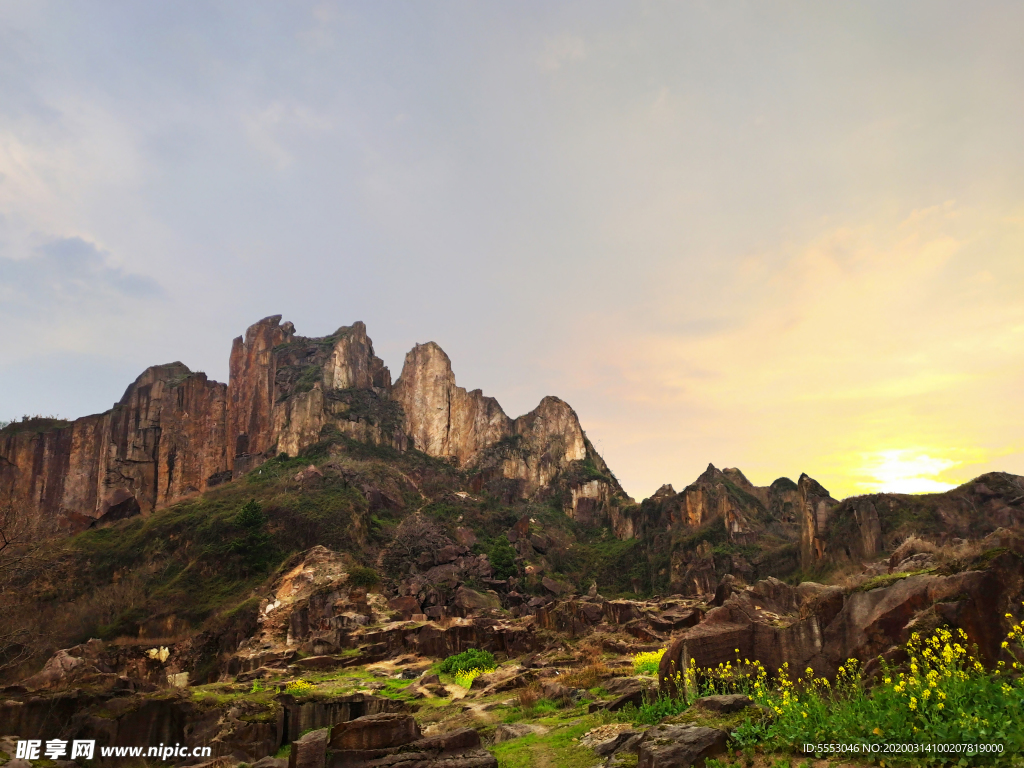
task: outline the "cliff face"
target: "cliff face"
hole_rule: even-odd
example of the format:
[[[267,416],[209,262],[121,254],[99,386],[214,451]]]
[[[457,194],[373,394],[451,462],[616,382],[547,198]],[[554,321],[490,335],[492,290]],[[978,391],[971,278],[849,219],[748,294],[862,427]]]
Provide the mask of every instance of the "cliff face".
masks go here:
[[[449,358],[439,346],[432,342],[416,346],[407,354],[401,375],[394,388],[394,399],[403,407],[405,426],[415,448],[432,456],[453,458],[461,467],[475,464],[486,449],[511,433],[512,423],[495,399],[484,396],[480,390],[467,391],[457,386]]]
[[[178,363],[148,368],[128,389],[113,409],[103,414],[85,417],[65,426],[27,422],[13,425],[0,432],[0,503],[13,507],[40,533],[76,531],[98,520],[110,520],[150,511],[225,480],[228,467],[226,444],[226,387]]]
[[[801,563],[805,568],[823,557],[825,549],[824,534],[831,512],[838,504],[821,485],[805,474],[801,474],[797,484],[797,502],[801,511],[800,519],[801,525]]]
[[[42,531],[72,531],[103,521],[149,512],[247,472],[281,451],[293,456],[325,439],[347,438],[401,450],[412,448],[449,460],[481,479],[511,481],[515,495],[526,498],[561,492],[567,514],[593,524],[608,522],[627,497],[586,437],[573,410],[558,398],[546,397],[535,410],[513,421],[493,398],[457,386],[448,356],[434,343],[418,345],[407,355],[401,378],[393,387],[389,370],[377,356],[361,321],[321,338],[303,338],[277,314],[257,322],[232,343],[229,385],[218,384],[178,363],[147,368],[110,412],[59,424],[23,422],[0,431],[0,504],[10,504]]]
[[[570,406],[556,397],[545,397],[534,410],[514,420],[507,416],[494,398],[484,396],[480,390],[467,391],[457,385],[448,356],[434,342],[417,346],[407,354],[402,373],[394,388],[393,397],[402,407],[406,430],[414,448],[432,456],[449,458],[460,466],[480,469],[518,483],[518,496],[531,498],[548,489],[559,479],[563,481],[566,514],[587,524],[606,524],[614,517],[616,501],[625,502],[628,498],[585,436],[576,414]]]
[[[1011,529],[1024,526],[1024,477],[993,471],[943,493],[917,495],[881,493],[848,498],[831,508],[824,516],[808,514],[805,539],[810,539],[813,522],[813,545],[806,554],[810,562],[821,560],[839,561],[869,559],[887,550],[893,550],[908,536],[915,535],[939,542],[950,542],[955,539],[981,539],[1000,528]],[[808,509],[820,509],[812,503]]]
[[[280,324],[281,316],[275,315],[264,319],[248,328],[244,337],[234,338],[229,361],[229,404],[228,427],[233,469],[236,465],[243,472],[251,466],[253,456],[264,457],[275,441],[272,426],[272,413],[274,402],[275,379],[274,348],[291,340],[295,330],[291,323]]]

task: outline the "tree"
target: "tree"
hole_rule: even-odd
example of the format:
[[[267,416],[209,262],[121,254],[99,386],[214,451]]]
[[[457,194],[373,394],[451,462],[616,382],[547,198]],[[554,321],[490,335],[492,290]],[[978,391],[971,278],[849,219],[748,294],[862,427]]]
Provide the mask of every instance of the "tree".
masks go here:
[[[440,527],[422,515],[416,514],[407,518],[399,525],[394,538],[382,554],[381,564],[387,574],[397,576],[416,571],[421,555],[426,552],[433,553],[453,543]]]
[[[234,522],[242,531],[242,535],[232,541],[230,547],[231,551],[242,556],[243,560],[248,567],[258,570],[265,568],[268,564],[272,557],[271,537],[265,530],[267,522],[267,517],[263,511],[260,503],[253,499],[243,505],[234,518]]]

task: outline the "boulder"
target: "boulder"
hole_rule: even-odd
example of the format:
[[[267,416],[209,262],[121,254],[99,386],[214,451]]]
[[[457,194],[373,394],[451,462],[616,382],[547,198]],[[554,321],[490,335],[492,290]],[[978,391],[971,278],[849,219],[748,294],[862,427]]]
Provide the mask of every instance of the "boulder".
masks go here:
[[[647,693],[642,687],[623,694],[619,696],[608,704],[605,708],[612,713],[620,710],[630,704],[638,708],[642,706],[647,697]]]
[[[404,621],[411,619],[413,615],[422,613],[422,609],[418,599],[408,594],[407,596],[397,597],[388,601],[388,608],[401,614]]]
[[[452,603],[452,606],[468,614],[475,611],[500,608],[500,598],[495,594],[479,592],[463,586],[457,590]]]
[[[627,600],[613,600],[604,603],[604,614],[606,619],[609,623],[623,625],[629,622],[640,618],[642,614],[639,607],[635,602]]]
[[[541,579],[541,582],[543,587],[556,596],[569,593],[573,590],[569,585],[546,576]]]
[[[325,768],[327,748],[330,730],[325,728],[313,731],[292,742],[288,763],[288,768]]]
[[[477,544],[478,540],[474,532],[469,527],[460,526],[455,529],[455,535],[457,542],[465,547],[470,548]]]
[[[381,713],[373,715],[368,715],[335,725],[331,730],[330,743],[332,750],[340,751],[351,750],[380,750],[405,745],[421,738],[421,733],[418,725],[412,716],[392,713]]]
[[[423,738],[411,744],[408,749],[419,751],[435,751],[443,753],[448,753],[479,749],[481,745],[479,734],[475,729],[467,727],[446,733]]]
[[[695,765],[703,767],[705,759],[725,752],[728,735],[724,730],[688,725],[658,725],[649,729],[639,741],[637,768],[688,768]]]
[[[589,748],[599,755],[604,756],[610,755],[625,747],[633,739],[640,736],[639,732],[632,729],[629,723],[612,723],[593,728],[580,738],[580,745]]]
[[[53,687],[67,680],[73,671],[81,671],[87,664],[83,658],[70,655],[68,651],[62,649],[53,654],[40,672],[24,680],[22,684],[29,689],[37,689]],[[92,665],[87,665],[91,670],[96,671]]]

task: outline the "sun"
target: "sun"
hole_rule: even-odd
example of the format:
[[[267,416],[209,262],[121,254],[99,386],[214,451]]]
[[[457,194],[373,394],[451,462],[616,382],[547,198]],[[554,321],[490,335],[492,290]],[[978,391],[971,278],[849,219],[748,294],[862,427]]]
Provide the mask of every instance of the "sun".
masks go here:
[[[920,450],[908,449],[895,449],[876,452],[865,457],[863,473],[874,479],[862,484],[874,492],[902,493],[910,494],[943,492],[957,486],[937,479],[938,475],[960,463],[949,459],[934,457]]]

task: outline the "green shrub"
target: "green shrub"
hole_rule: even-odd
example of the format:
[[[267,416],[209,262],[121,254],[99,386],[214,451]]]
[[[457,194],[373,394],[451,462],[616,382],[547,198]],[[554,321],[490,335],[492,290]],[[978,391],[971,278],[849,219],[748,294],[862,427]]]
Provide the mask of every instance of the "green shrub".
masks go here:
[[[354,587],[362,587],[370,589],[380,584],[380,578],[376,571],[371,568],[362,566],[357,566],[349,570],[348,575],[348,584]]]
[[[497,664],[493,654],[487,651],[476,649],[469,649],[461,653],[451,656],[445,659],[440,668],[440,672],[453,675],[460,672],[467,672],[474,669],[491,669],[496,668]]]
[[[493,569],[493,576],[497,579],[507,579],[517,574],[518,570],[515,562],[516,552],[505,536],[498,536],[489,551],[488,556]]]

